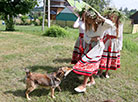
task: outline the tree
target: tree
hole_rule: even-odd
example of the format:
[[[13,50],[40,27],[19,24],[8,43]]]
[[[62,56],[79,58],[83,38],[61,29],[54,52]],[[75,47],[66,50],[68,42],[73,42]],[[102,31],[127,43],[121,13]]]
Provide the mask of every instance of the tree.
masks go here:
[[[102,12],[103,8],[108,7],[106,6],[110,6],[109,5],[111,1],[112,0],[83,0],[91,6],[94,7],[97,11]]]
[[[6,30],[11,31],[15,30],[14,29],[14,24],[13,17],[18,15],[19,14],[25,14],[29,12],[29,11],[35,7],[36,4],[37,6],[37,0],[0,0],[0,4],[1,10],[0,8],[0,13],[3,17],[3,19],[5,22],[6,26]]]

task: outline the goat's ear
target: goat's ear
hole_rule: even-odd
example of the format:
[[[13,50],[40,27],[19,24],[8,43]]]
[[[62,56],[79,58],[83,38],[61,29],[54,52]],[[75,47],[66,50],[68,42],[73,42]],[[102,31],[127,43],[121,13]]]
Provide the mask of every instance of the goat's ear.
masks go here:
[[[52,75],[55,76],[57,75],[57,72],[53,72]]]
[[[63,68],[59,68],[58,71],[61,71],[62,69]]]
[[[60,72],[56,73],[56,76],[59,77],[62,73],[63,72]]]

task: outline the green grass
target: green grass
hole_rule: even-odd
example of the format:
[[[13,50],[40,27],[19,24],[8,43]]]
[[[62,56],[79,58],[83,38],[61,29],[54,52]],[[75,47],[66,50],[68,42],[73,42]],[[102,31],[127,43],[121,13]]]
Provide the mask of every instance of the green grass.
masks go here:
[[[124,25],[123,29],[124,27],[124,33],[127,34],[125,33],[130,34],[132,32],[133,26],[131,24],[131,20],[125,20]]]
[[[28,68],[33,72],[44,73],[48,72],[49,73],[62,66],[72,66],[70,63],[72,55],[74,44],[78,35],[78,30],[76,29],[66,28],[70,33],[69,37],[62,38],[46,37],[42,36],[43,32],[40,31],[42,27],[38,26],[37,27],[33,26],[16,26],[17,31],[11,32],[0,31],[0,89],[0,102],[27,102],[24,92],[25,92],[25,85],[24,81],[25,75],[24,68]],[[138,69],[138,34],[124,34],[124,40],[123,49],[121,52],[121,68],[116,71],[110,71],[110,79],[95,78],[96,83],[97,84],[87,88],[87,92],[78,94],[79,93],[74,92],[74,88],[82,83],[83,79],[83,76],[79,76],[73,73],[70,73],[65,80],[61,83],[62,92],[55,91],[56,100],[50,97],[50,90],[42,89],[37,89],[30,94],[32,101],[30,102],[101,102],[107,99],[112,99],[118,102],[138,102],[138,73],[137,75]],[[0,30],[5,28],[0,25]]]

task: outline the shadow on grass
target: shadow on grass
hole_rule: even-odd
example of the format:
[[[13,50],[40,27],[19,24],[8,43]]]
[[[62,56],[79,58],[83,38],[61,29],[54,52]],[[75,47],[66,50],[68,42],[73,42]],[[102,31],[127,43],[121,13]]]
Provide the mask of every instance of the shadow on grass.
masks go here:
[[[31,97],[34,96],[41,97],[39,96],[44,96],[49,95],[47,94],[51,91],[49,90],[48,90],[41,88],[43,89],[36,89],[28,95]],[[25,90],[18,90],[14,91],[10,90],[9,91],[5,91],[4,94],[12,94],[17,97],[21,97],[26,98],[25,95]]]
[[[24,97],[25,99],[25,90],[18,90],[14,91],[10,90],[9,91],[5,91],[4,94],[13,94],[15,96],[20,97]]]
[[[49,73],[56,71],[58,68],[57,68],[50,66],[42,66],[37,65],[33,66],[28,66],[27,69],[28,69],[33,72],[34,72],[40,69],[45,71]]]
[[[54,62],[65,63],[63,62],[70,63],[71,61],[71,59],[69,58],[65,58],[61,59],[56,59],[52,61]]]
[[[78,75],[73,72],[72,72],[65,78],[67,79],[64,79],[60,85],[63,92],[64,91],[68,91],[72,93],[70,94],[77,94],[74,90],[74,88],[80,85],[80,83],[81,85],[83,81],[79,79],[83,76],[79,75]]]
[[[49,73],[57,71],[59,68],[64,67],[64,66],[53,67],[51,66],[42,66],[37,65],[33,66],[29,66],[26,68],[33,72],[34,72],[38,70],[43,70]],[[69,67],[73,67],[71,66],[66,66]]]

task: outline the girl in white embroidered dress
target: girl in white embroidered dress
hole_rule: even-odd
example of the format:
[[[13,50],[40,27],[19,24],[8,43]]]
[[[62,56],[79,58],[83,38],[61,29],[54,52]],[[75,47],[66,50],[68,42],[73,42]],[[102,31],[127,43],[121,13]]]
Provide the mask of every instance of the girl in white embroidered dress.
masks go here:
[[[106,70],[105,75],[106,78],[109,78],[108,71],[111,70],[117,70],[117,68],[120,68],[120,50],[122,50],[123,33],[123,24],[121,24],[120,20],[120,16],[117,16],[116,13],[117,11],[110,14],[106,15],[107,17],[108,18],[114,22],[116,26],[115,28],[113,27],[109,29],[104,32],[105,33],[104,37],[105,43],[105,47],[101,60],[100,67],[100,71],[99,75],[101,76],[103,72],[103,70]]]
[[[85,47],[85,43],[83,37],[84,39],[85,26],[84,19],[85,13],[86,12],[82,11],[81,10],[82,14],[81,16],[80,14],[81,18],[79,16],[78,18],[75,22],[73,26],[75,28],[79,28],[79,36],[75,44],[73,52],[71,64],[75,64],[80,60],[82,55],[83,55]]]
[[[85,51],[84,49],[84,54],[81,59],[81,60],[78,61],[76,65],[73,66],[73,71],[78,74],[84,75],[84,80],[82,84],[76,88],[75,87],[75,91],[79,92],[83,92],[86,91],[86,85],[90,86],[91,85],[95,83],[94,78],[92,76],[93,74],[97,74],[97,69],[98,71],[99,67],[101,56],[103,52],[104,47],[104,43],[100,40],[103,36],[103,32],[107,29],[115,25],[109,20],[103,17],[99,14],[94,18],[93,18],[86,14],[85,19],[85,26],[86,28],[84,36],[84,40],[86,41],[87,45]],[[90,77],[90,82],[88,82],[88,80]]]

